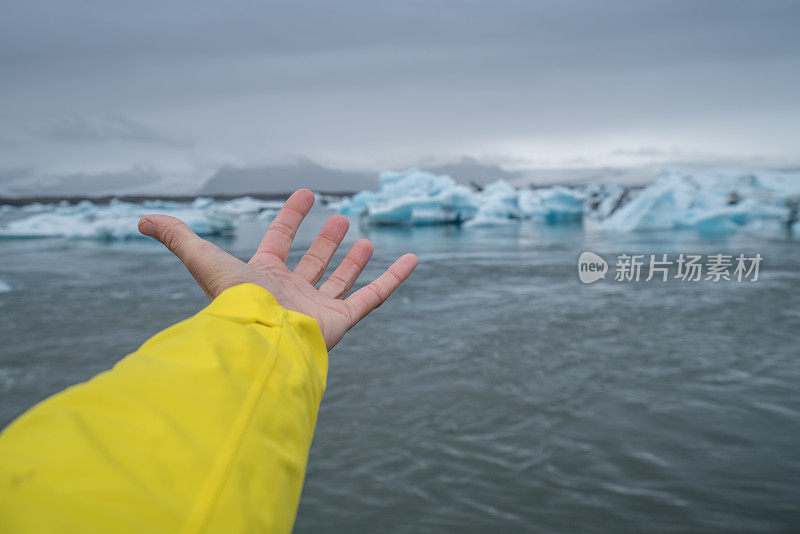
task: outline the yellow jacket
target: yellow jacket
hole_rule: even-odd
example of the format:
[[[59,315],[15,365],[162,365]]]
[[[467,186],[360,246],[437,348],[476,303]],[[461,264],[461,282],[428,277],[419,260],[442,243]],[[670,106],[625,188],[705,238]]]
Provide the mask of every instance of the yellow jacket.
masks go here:
[[[247,283],[226,290],[198,314],[159,333],[108,371],[45,400],[12,422],[0,436],[0,532],[150,533],[251,532],[289,532],[293,525],[319,405],[325,386],[327,371],[327,349],[315,319],[283,309],[265,289]]]

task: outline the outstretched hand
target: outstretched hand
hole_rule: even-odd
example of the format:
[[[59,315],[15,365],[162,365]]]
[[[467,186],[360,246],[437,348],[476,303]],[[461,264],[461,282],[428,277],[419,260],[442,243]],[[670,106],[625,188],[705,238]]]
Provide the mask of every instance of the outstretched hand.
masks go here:
[[[414,254],[405,254],[393,263],[381,276],[348,297],[349,292],[372,255],[373,246],[367,239],[360,239],[355,242],[334,272],[317,288],[315,287],[324,274],[329,263],[348,230],[348,219],[338,214],[328,219],[311,245],[293,271],[288,268],[286,262],[293,239],[300,224],[314,203],[314,194],[305,188],[292,194],[269,226],[257,250],[247,264],[225,252],[214,244],[199,237],[183,222],[173,217],[162,215],[147,215],[140,220],[138,227],[140,232],[161,242],[182,261],[211,301],[227,288],[244,283],[252,283],[264,288],[285,308],[310,316],[318,322],[328,349],[332,349],[350,328],[385,301],[394,290],[411,274],[419,261]]]

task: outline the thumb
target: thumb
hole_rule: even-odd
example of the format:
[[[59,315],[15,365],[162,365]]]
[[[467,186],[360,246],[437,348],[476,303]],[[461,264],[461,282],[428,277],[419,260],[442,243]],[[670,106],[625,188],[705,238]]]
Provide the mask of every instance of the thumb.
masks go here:
[[[213,285],[215,279],[220,279],[217,275],[228,270],[231,260],[237,260],[212,243],[201,238],[182,221],[174,217],[163,215],[147,215],[138,222],[138,229],[142,234],[155,239],[163,244],[182,261],[188,270],[210,298],[214,297],[219,293]]]
[[[138,227],[140,233],[158,240],[185,263],[195,255],[197,246],[202,239],[179,219],[164,215],[148,215],[139,220]]]

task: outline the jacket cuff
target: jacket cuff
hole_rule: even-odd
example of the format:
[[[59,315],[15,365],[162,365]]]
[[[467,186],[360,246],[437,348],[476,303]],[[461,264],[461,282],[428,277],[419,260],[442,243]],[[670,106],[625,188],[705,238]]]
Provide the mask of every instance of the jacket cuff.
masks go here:
[[[245,283],[227,289],[218,295],[205,309],[200,312],[224,317],[243,323],[256,323],[272,327],[286,325],[293,329],[297,335],[307,343],[315,358],[317,366],[326,377],[328,364],[326,345],[319,325],[316,319],[301,313],[288,310],[279,304],[267,290],[255,284]]]

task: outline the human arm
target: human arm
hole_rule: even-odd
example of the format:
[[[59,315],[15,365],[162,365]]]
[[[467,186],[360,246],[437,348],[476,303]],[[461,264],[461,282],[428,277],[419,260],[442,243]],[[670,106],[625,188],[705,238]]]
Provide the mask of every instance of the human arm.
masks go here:
[[[353,324],[386,298],[416,266],[416,258],[404,256],[366,291],[362,288],[343,301],[372,252],[368,242],[357,241],[344,261],[318,291],[314,288],[347,229],[339,216],[331,219],[293,272],[283,264],[294,232],[310,206],[308,192],[295,193],[271,225],[254,258],[247,265],[196,236],[177,220],[161,216],[146,217],[154,229],[139,227],[169,246],[185,263],[213,303],[195,316],[158,334],[107,372],[47,399],[13,422],[0,436],[0,525],[8,532],[285,532],[291,529],[301,489],[308,452],[327,373],[327,352]]]

